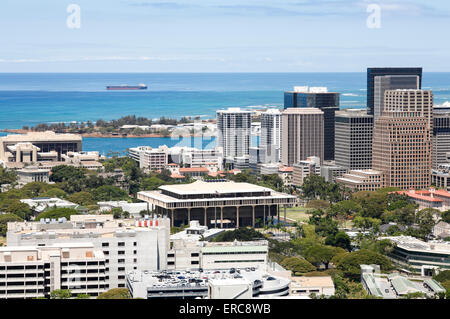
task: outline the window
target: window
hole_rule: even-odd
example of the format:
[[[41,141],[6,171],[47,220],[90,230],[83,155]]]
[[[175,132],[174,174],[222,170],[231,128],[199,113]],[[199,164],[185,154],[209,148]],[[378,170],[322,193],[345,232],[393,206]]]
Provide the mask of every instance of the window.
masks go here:
[[[102,247],[109,247],[109,243],[102,243]]]
[[[121,272],[121,271],[125,271],[125,267],[118,267],[118,271]]]
[[[125,251],[118,251],[118,255],[124,255],[125,253]]]
[[[119,241],[118,246],[121,247],[125,246],[125,242],[120,242]]]
[[[137,242],[135,242],[134,241],[133,246],[137,246]]]
[[[118,263],[125,263],[125,259],[118,259]]]

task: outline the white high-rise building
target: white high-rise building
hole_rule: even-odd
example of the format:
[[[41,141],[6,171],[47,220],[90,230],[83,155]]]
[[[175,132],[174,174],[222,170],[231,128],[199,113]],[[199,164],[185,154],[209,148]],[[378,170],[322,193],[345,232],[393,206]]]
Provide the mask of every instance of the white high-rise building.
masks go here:
[[[230,159],[237,157],[248,156],[249,154],[249,149],[251,142],[251,119],[252,111],[246,110],[242,110],[239,108],[229,108],[226,110],[221,110],[217,111],[218,146],[223,148],[223,154],[225,158]]]
[[[134,270],[165,270],[167,266],[167,253],[169,246],[170,221],[166,218],[161,218],[138,221],[114,219],[112,215],[72,215],[70,221],[61,220],[42,220],[38,222],[8,222],[7,246],[51,246],[57,244],[73,244],[92,243],[94,249],[102,251],[105,257],[106,275],[106,289],[125,287],[125,273]]]
[[[269,109],[265,112],[261,113],[261,134],[260,147],[266,150],[265,159],[264,163],[272,162],[276,162],[280,161],[281,157],[281,135],[282,113],[277,109]]]

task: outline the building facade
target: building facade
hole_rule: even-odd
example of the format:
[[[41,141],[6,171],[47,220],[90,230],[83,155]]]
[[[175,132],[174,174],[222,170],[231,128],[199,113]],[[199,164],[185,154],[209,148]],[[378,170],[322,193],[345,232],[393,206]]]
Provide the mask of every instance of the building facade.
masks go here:
[[[316,108],[288,108],[283,112],[282,119],[282,139],[281,156],[283,165],[290,166],[302,160],[306,160],[307,157],[316,156],[323,160],[324,148],[324,112]]]
[[[450,107],[433,107],[433,124],[432,147],[432,168],[437,170],[439,165],[448,164],[447,155],[450,151]]]
[[[70,221],[58,220],[43,220],[39,222],[16,222],[8,223],[7,246],[49,246],[62,243],[69,244],[92,243],[94,248],[103,252],[105,257],[107,289],[125,287],[125,271],[140,270],[164,270],[167,266],[167,254],[169,243],[169,235],[170,227],[168,219],[152,219],[139,222],[132,220],[114,220],[112,215],[72,215]]]
[[[373,127],[373,116],[367,114],[366,110],[352,109],[348,109],[336,112],[335,119],[335,165],[347,168],[351,170],[364,169],[370,169],[372,166],[372,149]]]
[[[372,169],[385,172],[386,187],[398,187],[405,190],[412,189],[423,189],[430,186],[431,160],[432,109],[433,103],[433,95],[431,91],[413,90],[396,90],[385,92],[385,109],[383,113],[375,122],[374,129],[372,159]]]
[[[324,156],[319,158],[323,160],[333,160],[335,156],[335,112],[339,110],[340,102],[340,97],[339,93],[333,92],[329,92],[326,87],[301,87],[294,87],[294,91],[285,92],[284,97],[284,109],[293,108],[317,108],[323,111],[324,115]]]
[[[261,113],[261,128],[260,147],[267,151],[265,153],[265,157],[261,163],[276,163],[280,161],[281,155],[280,148],[281,150],[282,114],[278,109],[268,109],[267,111]]]
[[[391,67],[387,68],[376,68],[368,68],[367,71],[367,113],[370,115],[374,115],[375,93],[376,88],[375,83],[375,77],[390,76],[401,76],[405,75],[414,76],[419,76],[419,84],[418,89],[421,89],[422,79],[422,68],[400,68],[396,67],[392,68]]]
[[[383,172],[370,169],[366,170],[352,170],[345,174],[341,177],[336,178],[336,182],[342,184],[346,187],[354,191],[375,191],[381,188],[385,187],[385,176]]]
[[[303,184],[303,180],[307,177],[313,174],[320,176],[321,170],[320,162],[320,158],[316,157],[309,157],[305,160],[297,163],[293,165],[293,170],[292,185],[300,188]]]
[[[226,110],[221,110],[217,111],[217,124],[218,134],[217,145],[223,148],[223,154],[225,158],[233,158],[237,157],[248,156],[249,152],[251,133],[251,119],[252,111],[242,110],[239,108],[229,108]]]
[[[84,294],[94,297],[107,290],[106,260],[103,251],[95,248],[91,243],[73,244],[58,244],[47,246],[14,246],[0,247],[0,299],[20,299],[44,297],[48,298],[52,290],[63,289],[70,289],[73,295]]]
[[[228,181],[204,180],[206,181],[197,181],[191,184],[167,185],[162,186],[156,191],[142,191],[137,194],[138,199],[148,202],[156,206],[156,212],[169,217],[173,226],[188,225],[191,220],[198,220],[203,226],[224,228],[223,222],[230,221],[233,227],[254,226],[258,219],[265,225],[268,219],[277,216],[279,212],[279,206],[290,207],[295,203],[296,197],[275,191],[271,189],[247,183],[239,183]]]
[[[157,148],[153,148],[148,146],[142,146],[134,148],[129,148],[129,157],[138,162],[140,168],[152,170],[156,170],[165,168],[168,163],[168,149],[165,145]]]

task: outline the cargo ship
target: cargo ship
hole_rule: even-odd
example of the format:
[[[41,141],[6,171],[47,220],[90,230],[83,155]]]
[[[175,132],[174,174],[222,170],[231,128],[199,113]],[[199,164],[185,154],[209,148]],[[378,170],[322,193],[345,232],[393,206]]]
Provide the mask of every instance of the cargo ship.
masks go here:
[[[107,86],[106,89],[109,90],[146,90],[147,88],[148,87],[144,84],[140,84],[137,86],[122,85],[114,86]]]

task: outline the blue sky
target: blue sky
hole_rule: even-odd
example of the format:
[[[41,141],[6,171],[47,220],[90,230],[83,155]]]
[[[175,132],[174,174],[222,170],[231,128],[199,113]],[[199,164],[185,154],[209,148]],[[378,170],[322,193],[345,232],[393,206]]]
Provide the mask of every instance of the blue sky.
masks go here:
[[[450,71],[450,42],[447,37],[450,27],[450,1],[440,0],[181,0],[2,0],[0,4],[0,72],[327,72],[364,71],[369,66],[423,66],[425,71]],[[81,7],[81,29],[70,29],[66,26],[67,6],[73,3]],[[373,3],[381,6],[381,29],[367,28],[367,6]]]

